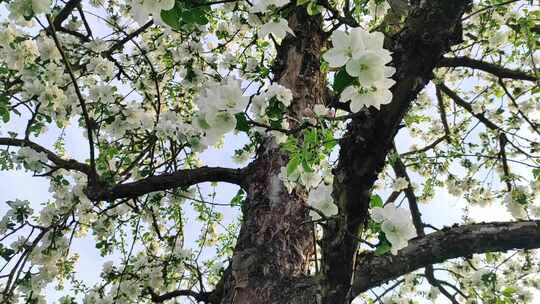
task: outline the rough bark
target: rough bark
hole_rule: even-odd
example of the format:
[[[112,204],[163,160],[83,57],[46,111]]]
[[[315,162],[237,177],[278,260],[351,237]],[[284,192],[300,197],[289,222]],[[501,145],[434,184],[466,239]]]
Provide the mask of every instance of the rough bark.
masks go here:
[[[113,200],[123,198],[133,198],[153,192],[182,187],[187,187],[204,182],[226,182],[243,186],[245,177],[250,168],[240,169],[235,169],[216,167],[201,167],[199,168],[181,170],[171,173],[166,173],[159,175],[152,176],[136,181],[122,184],[118,184],[110,188],[104,187],[93,192],[87,194],[92,200]]]
[[[398,255],[375,256],[371,254],[367,254],[360,256],[353,286],[355,295],[379,285],[389,280],[423,267],[438,263],[454,258],[471,256],[472,254],[517,249],[531,249],[540,247],[540,221],[536,221],[506,222],[498,222],[473,224],[448,228],[430,234],[425,237],[411,241],[407,247],[399,251]]]
[[[301,191],[288,192],[278,177],[281,168],[287,165],[288,155],[280,149],[269,136],[260,147],[246,186],[247,195],[244,213],[244,219],[232,260],[232,271],[225,285],[225,292],[221,304],[264,303],[317,303],[316,296],[318,292],[312,279],[306,275],[314,247],[312,235],[312,226],[309,222],[308,210],[305,206],[306,194]],[[289,19],[289,25],[295,33],[295,37],[289,36],[281,43],[273,70],[275,80],[293,91],[293,101],[289,109],[290,122],[291,126],[297,125],[305,110],[317,103],[322,103],[322,93],[325,88],[324,77],[320,70],[320,61],[321,49],[324,42],[320,16],[309,17],[303,8],[297,8]]]
[[[257,169],[249,178],[247,209],[232,263],[232,274],[227,287],[223,303],[315,303],[320,292],[322,303],[347,303],[350,299],[350,289],[359,232],[368,215],[367,211],[372,187],[392,145],[392,140],[412,100],[432,77],[432,70],[452,45],[461,41],[460,19],[470,1],[413,1],[408,20],[403,29],[394,37],[389,37],[387,44],[394,53],[393,64],[397,69],[392,103],[381,110],[364,110],[349,124],[348,131],[341,143],[339,163],[335,171],[334,196],[339,205],[340,217],[334,222],[329,224],[322,242],[323,254],[322,284],[318,287],[305,277],[309,256],[313,247],[308,226],[302,225],[307,219],[304,196],[300,193],[288,194],[277,177],[280,168],[286,164],[288,158],[268,140],[263,146],[254,165]],[[320,19],[308,16],[299,7],[289,20],[289,24],[297,36],[285,39],[279,49],[273,72],[277,81],[293,90],[294,98],[290,113],[294,120],[302,117],[306,110],[323,99],[325,87],[324,77],[319,70],[320,55],[324,42]]]

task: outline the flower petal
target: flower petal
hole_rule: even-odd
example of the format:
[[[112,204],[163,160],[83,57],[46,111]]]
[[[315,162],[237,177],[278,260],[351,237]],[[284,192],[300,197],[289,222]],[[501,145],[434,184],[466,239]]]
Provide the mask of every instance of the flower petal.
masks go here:
[[[349,59],[347,55],[346,50],[342,49],[339,49],[333,48],[323,54],[323,58],[328,62],[330,67],[335,68],[345,65]]]

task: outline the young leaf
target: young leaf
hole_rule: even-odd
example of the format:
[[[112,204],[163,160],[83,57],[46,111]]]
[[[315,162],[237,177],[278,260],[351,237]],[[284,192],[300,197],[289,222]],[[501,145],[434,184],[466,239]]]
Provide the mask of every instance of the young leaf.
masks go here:
[[[301,163],[301,157],[298,155],[297,155],[294,157],[288,162],[287,167],[287,175],[291,175],[299,166]]]
[[[351,76],[346,72],[345,67],[343,67],[334,75],[333,90],[338,94],[340,94],[343,90],[354,82],[355,78]]]
[[[235,115],[237,124],[236,125],[236,130],[246,132],[250,131],[249,130],[249,126],[245,113],[238,113]]]
[[[378,195],[372,195],[370,201],[370,208],[374,208],[381,207],[381,209],[384,205],[384,204],[381,197]]]

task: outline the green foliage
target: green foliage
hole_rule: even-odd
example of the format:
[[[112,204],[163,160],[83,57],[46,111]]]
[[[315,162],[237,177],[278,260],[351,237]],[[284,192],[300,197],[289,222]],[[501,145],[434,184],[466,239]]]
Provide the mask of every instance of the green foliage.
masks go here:
[[[287,174],[290,175],[294,173],[298,168],[302,162],[302,160],[301,155],[295,155],[294,157],[290,159],[287,165]]]
[[[379,195],[372,195],[370,201],[370,208],[376,208],[380,207],[380,208],[384,207],[384,203],[382,199]]]
[[[381,256],[387,254],[391,249],[391,245],[387,239],[386,238],[385,234],[381,231],[379,234],[379,242],[376,247],[375,251],[375,255],[377,256]]]
[[[188,31],[192,30],[198,26],[207,24],[209,21],[209,16],[211,12],[211,7],[207,5],[199,5],[187,2],[188,3],[183,3],[177,1],[172,9],[167,11],[161,11],[161,18],[166,24],[170,26],[174,29],[180,31]]]
[[[246,114],[244,113],[238,113],[235,115],[236,121],[236,130],[248,133],[250,129]]]
[[[237,206],[241,208],[242,214],[245,214],[246,210],[245,199],[246,201],[246,194],[244,190],[243,189],[239,189],[235,196],[231,199],[231,206]]]
[[[0,244],[0,257],[7,261],[15,254],[15,251],[12,249],[5,246],[1,243]]]
[[[307,10],[308,14],[312,16],[317,15],[321,13],[321,6],[316,3],[318,2],[314,1],[310,1],[307,6]]]
[[[9,122],[10,118],[10,106],[9,99],[4,95],[0,95],[0,119],[5,123]]]
[[[340,94],[345,88],[352,84],[353,84],[356,79],[348,74],[346,71],[345,67],[343,67],[335,74],[333,84],[333,89],[336,94]]]
[[[337,145],[337,140],[335,140],[333,133],[331,129],[315,128],[308,128],[303,132],[303,136],[302,140],[298,140],[297,137],[289,136],[286,142],[280,146],[281,148],[290,153],[291,157],[287,166],[287,174],[290,175],[294,172],[301,166],[305,172],[313,172],[315,167],[332,152],[333,148]]]
[[[284,115],[286,108],[284,104],[280,102],[277,98],[274,97],[270,99],[270,103],[267,108],[266,110],[266,114],[268,117],[270,122],[270,126],[273,128],[278,129],[282,128],[282,123]]]

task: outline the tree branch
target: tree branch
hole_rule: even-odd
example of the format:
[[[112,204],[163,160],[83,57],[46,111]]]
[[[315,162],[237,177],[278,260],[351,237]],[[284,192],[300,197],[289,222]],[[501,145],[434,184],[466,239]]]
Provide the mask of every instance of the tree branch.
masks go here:
[[[400,154],[401,157],[403,157],[419,153],[423,153],[435,148],[435,147],[446,139],[448,139],[447,138],[446,134],[441,137],[437,138],[434,142],[423,147]]]
[[[87,174],[90,172],[90,168],[87,164],[81,163],[73,159],[66,160],[60,157],[53,152],[42,146],[36,143],[27,140],[11,138],[0,138],[0,145],[9,146],[25,147],[29,147],[38,152],[42,152],[46,154],[48,159],[57,166],[64,169],[78,171]]]
[[[494,75],[500,78],[507,78],[519,80],[538,81],[538,78],[535,76],[522,71],[505,68],[495,64],[474,59],[467,57],[443,57],[440,61],[436,67],[466,67],[483,71]]]
[[[79,101],[83,117],[86,125],[89,148],[90,162],[90,170],[87,175],[91,185],[94,186],[97,182],[97,176],[95,160],[95,150],[94,145],[92,121],[89,114],[85,101],[80,88],[77,83],[77,80],[75,76],[69,60],[66,55],[56,33],[56,31],[54,23],[49,15],[46,15],[47,19],[50,25],[52,37],[65,65],[75,90],[76,95]],[[79,1],[71,1],[77,5]]]
[[[76,7],[80,4],[81,0],[69,0],[66,4],[54,19],[54,20],[50,27],[51,29],[54,25],[55,28],[61,27],[61,25],[69,16]]]
[[[421,268],[455,258],[470,256],[475,254],[498,251],[504,251],[516,249],[534,249],[540,247],[540,220],[534,221],[504,222],[483,223],[458,226],[443,229],[421,238],[410,241],[407,247],[399,251],[398,255],[375,256],[372,252],[360,256],[357,265],[353,287],[354,294],[358,294],[392,279]]]
[[[244,186],[245,178],[248,172],[248,167],[241,169],[235,169],[215,167],[203,167],[199,168],[181,170],[173,173],[169,173],[148,177],[138,181],[115,185],[111,188],[105,189],[100,189],[87,194],[90,199],[95,200],[113,200],[123,198],[135,198],[153,192],[166,190],[181,187],[186,187],[205,182],[225,182]]]
[[[451,293],[442,286],[442,282],[435,277],[434,270],[432,265],[428,265],[425,269],[425,274],[426,278],[431,285],[438,288],[439,291],[453,304],[459,304],[459,303]]]
[[[111,56],[115,51],[121,49],[126,43],[145,31],[154,24],[152,19],[136,30],[130,33],[125,37],[121,40],[117,42],[108,49],[107,51],[103,52],[103,56],[107,57]]]
[[[452,90],[443,83],[441,83],[436,86],[439,89],[454,101],[458,105],[474,116],[488,128],[492,130],[497,130],[501,132],[505,132],[504,130],[494,123],[488,119],[481,113],[475,113],[470,103],[469,103],[464,100]]]
[[[212,294],[208,292],[197,292],[190,290],[177,290],[170,292],[160,295],[155,294],[152,290],[150,293],[152,302],[157,303],[161,303],[174,298],[184,296],[192,297],[194,299],[198,302],[208,302],[209,296]]]
[[[438,107],[439,112],[441,120],[445,133],[445,137],[448,143],[451,144],[452,138],[451,133],[452,135],[447,119],[446,109],[442,96],[441,92],[439,88],[436,88],[436,95]]]
[[[408,201],[409,207],[411,213],[412,219],[417,235],[421,237],[425,235],[424,229],[424,225],[422,221],[421,214],[420,210],[419,210],[417,198],[414,192],[414,189],[412,185],[412,182],[408,174],[407,169],[405,165],[401,159],[397,150],[394,143],[393,149],[396,154],[396,158],[392,164],[392,167],[397,177],[405,178],[408,183],[407,187],[404,191]]]

